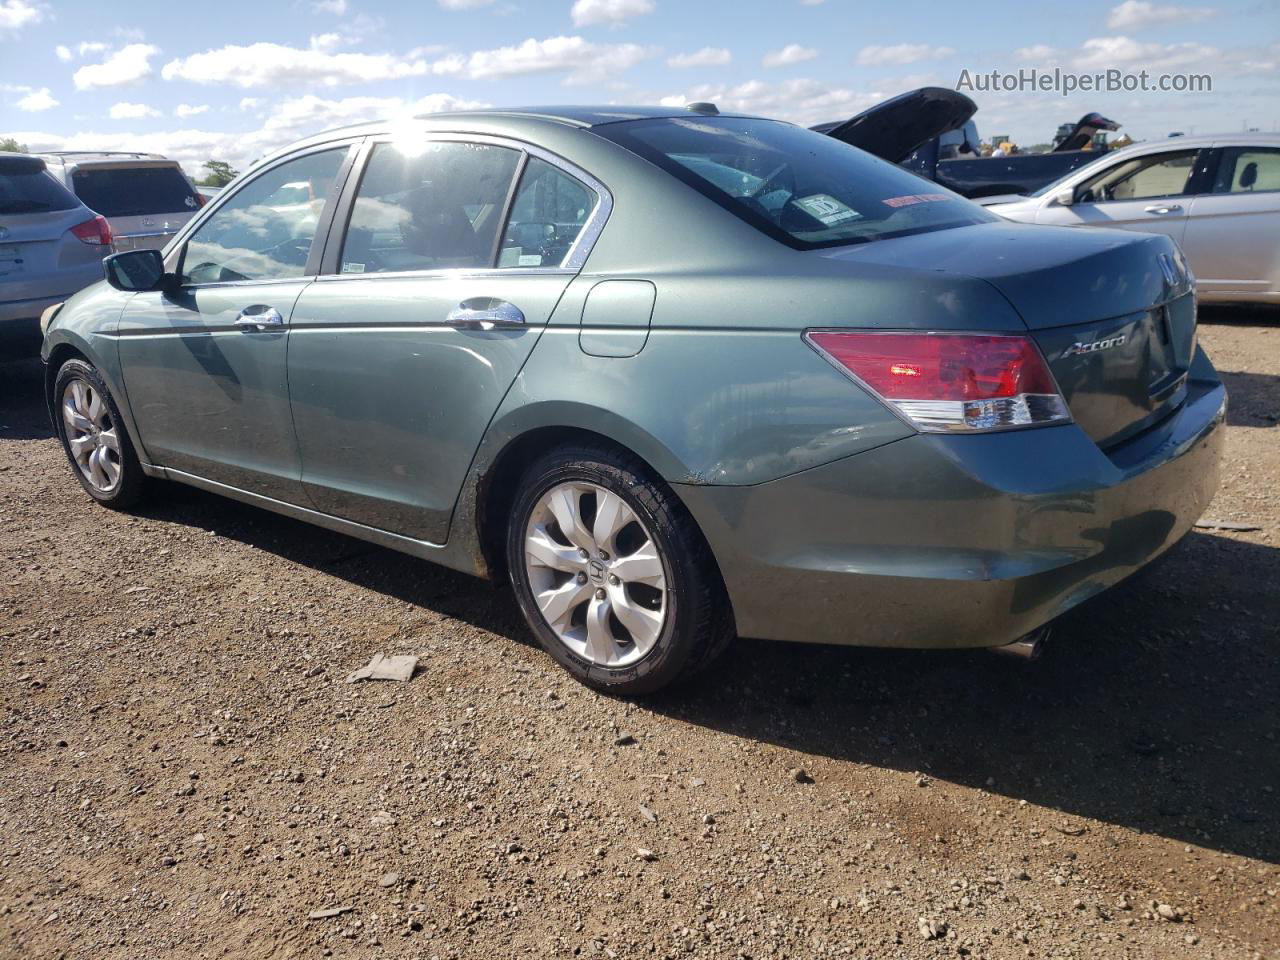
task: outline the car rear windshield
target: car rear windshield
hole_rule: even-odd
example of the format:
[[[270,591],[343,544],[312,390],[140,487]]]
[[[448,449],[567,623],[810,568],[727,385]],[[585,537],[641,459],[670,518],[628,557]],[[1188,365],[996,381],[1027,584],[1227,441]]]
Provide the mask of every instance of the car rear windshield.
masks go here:
[[[192,187],[176,166],[145,167],[90,167],[76,168],[71,181],[76,193],[87,206],[106,217],[131,216],[170,213],[190,213],[199,207],[199,201]]]
[[[996,216],[960,197],[876,157],[821,134],[778,121],[724,117],[693,117],[621,122],[594,127],[592,131],[649,160],[763,232],[795,248],[808,249],[850,244],[993,221]]]
[[[79,206],[77,199],[47,172],[43,161],[35,158],[17,157],[8,158],[0,157],[0,213],[11,215],[69,210]]]

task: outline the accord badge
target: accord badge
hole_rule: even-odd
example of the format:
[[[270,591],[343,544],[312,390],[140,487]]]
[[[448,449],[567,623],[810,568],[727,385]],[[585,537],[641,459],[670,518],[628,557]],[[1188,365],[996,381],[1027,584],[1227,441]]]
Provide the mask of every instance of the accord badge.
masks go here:
[[[1087,343],[1078,341],[1072,344],[1062,355],[1062,359],[1100,352],[1123,345],[1126,341],[1126,334],[1120,334],[1115,336]]]

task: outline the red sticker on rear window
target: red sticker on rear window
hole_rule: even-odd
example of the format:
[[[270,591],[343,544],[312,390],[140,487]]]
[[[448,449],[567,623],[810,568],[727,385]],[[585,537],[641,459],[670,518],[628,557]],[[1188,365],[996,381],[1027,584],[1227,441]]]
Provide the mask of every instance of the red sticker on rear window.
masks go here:
[[[936,202],[941,202],[949,199],[947,195],[935,193],[906,195],[888,198],[881,200],[884,204],[893,208],[903,207],[919,203]]]

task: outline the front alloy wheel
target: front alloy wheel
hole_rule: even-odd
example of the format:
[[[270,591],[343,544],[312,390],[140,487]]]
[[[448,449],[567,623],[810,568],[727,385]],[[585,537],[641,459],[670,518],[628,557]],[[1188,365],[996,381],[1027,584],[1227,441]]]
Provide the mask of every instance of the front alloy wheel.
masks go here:
[[[90,382],[80,377],[71,377],[62,392],[61,412],[69,454],[85,480],[100,494],[109,496],[120,483],[122,474],[119,436],[105,399]]]
[[[50,393],[54,425],[77,479],[88,494],[100,503],[120,510],[135,504],[144,492],[147,482],[116,403],[99,371],[85,360],[77,357],[66,360],[58,370]]]
[[[544,649],[582,682],[603,691],[627,695],[649,693],[666,686],[708,664],[733,636],[732,616],[714,557],[686,509],[646,465],[625,451],[604,444],[566,447],[552,451],[528,466],[508,527],[507,568],[523,614]]]

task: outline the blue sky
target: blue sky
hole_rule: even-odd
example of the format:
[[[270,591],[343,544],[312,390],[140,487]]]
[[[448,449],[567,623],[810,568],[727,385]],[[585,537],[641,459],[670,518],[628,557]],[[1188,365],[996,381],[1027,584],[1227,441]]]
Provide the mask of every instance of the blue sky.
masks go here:
[[[0,135],[13,135],[33,148],[149,149],[176,157],[194,171],[210,156],[242,166],[263,153],[316,130],[378,116],[481,105],[714,101],[722,106],[810,123],[846,117],[885,97],[928,82],[954,88],[962,70],[1012,72],[1021,68],[1209,73],[1214,84],[1210,93],[975,93],[982,134],[1005,133],[1024,144],[1047,140],[1057,125],[1095,109],[1119,121],[1136,140],[1164,136],[1168,131],[1273,130],[1280,119],[1280,0],[1243,0],[1166,3],[1155,0],[1076,0],[1039,6],[996,0],[937,4],[903,0],[434,0],[225,0],[210,5],[141,0],[125,3],[0,0]]]

